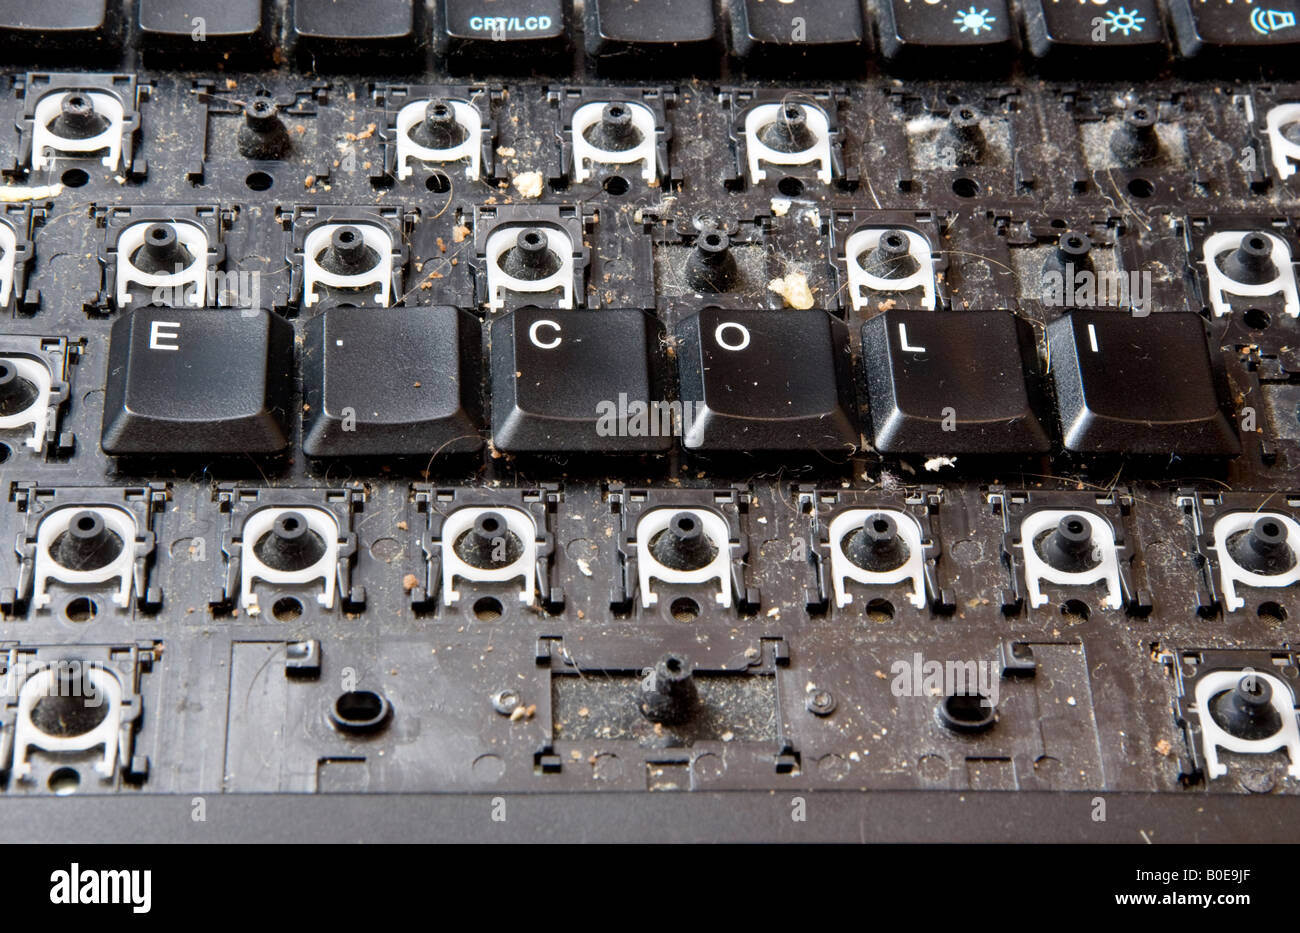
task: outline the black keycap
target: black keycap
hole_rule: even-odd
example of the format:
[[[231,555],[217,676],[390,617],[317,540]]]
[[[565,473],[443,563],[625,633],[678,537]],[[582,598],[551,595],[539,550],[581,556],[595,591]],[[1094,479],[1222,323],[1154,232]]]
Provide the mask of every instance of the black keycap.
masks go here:
[[[921,68],[929,71],[944,72],[978,63],[990,67],[1008,67],[1013,53],[1013,29],[1006,0],[944,0],[933,4],[925,0],[881,0],[877,10],[881,52],[892,65],[902,68]]]
[[[751,71],[773,73],[796,67],[803,73],[852,75],[862,70],[866,63],[865,32],[860,0],[792,0],[776,3],[771,0],[731,0],[731,28],[733,52]]]
[[[31,60],[35,56],[57,53],[72,53],[89,58],[98,58],[117,49],[120,42],[120,2],[109,0],[0,0],[0,45],[11,59]]]
[[[719,52],[716,20],[712,0],[590,0],[586,5],[585,41],[587,51],[602,72],[622,74],[652,71],[659,73],[670,71],[695,74],[716,69]]]
[[[1169,0],[1169,10],[1180,54],[1184,57],[1221,62],[1239,63],[1247,66],[1278,62],[1294,55],[1300,42],[1300,0],[1270,0],[1266,2],[1248,3],[1237,0]]]
[[[938,312],[891,310],[870,319],[862,328],[862,354],[876,449],[889,453],[934,454],[987,454],[1042,453],[1050,450],[1050,439],[1036,412],[1037,393],[1028,381],[1039,367],[1031,325],[1009,312],[987,311]]]
[[[528,452],[599,452],[662,451],[672,446],[671,422],[664,431],[664,414],[672,415],[659,386],[655,356],[662,337],[660,325],[650,316],[636,310],[564,311],[524,308],[497,319],[491,327],[492,427],[494,444],[498,450]]]
[[[265,311],[180,309],[145,307],[121,316],[112,327],[102,437],[103,450],[112,455],[155,454],[222,454],[269,453],[281,450],[289,443],[285,426],[291,398],[294,329],[285,319]]]
[[[477,319],[453,307],[412,307],[382,310],[341,307],[327,310],[307,323],[303,351],[304,451],[310,456],[423,456],[472,452],[481,449],[481,331]]]
[[[1033,56],[1052,64],[1074,64],[1124,71],[1157,66],[1168,58],[1168,50],[1160,13],[1155,0],[1106,0],[1101,6],[1091,2],[1082,4],[1074,0],[1021,0],[1029,46]]]
[[[439,20],[435,33],[437,51],[445,58],[449,71],[456,74],[513,72],[522,69],[531,70],[549,64],[557,65],[568,62],[570,47],[568,32],[572,5],[571,0],[445,0],[438,5]]]
[[[683,408],[691,406],[685,420],[683,446],[704,451],[797,450],[850,453],[861,443],[854,416],[851,358],[845,325],[823,311],[741,311],[712,308],[686,319],[677,329],[676,351]]]
[[[139,0],[138,17],[140,42],[145,51],[194,58],[246,59],[263,55],[267,50],[267,32],[262,0]]]
[[[411,58],[419,48],[415,3],[411,0],[293,0],[292,31],[299,55],[305,67],[317,67],[323,64],[335,66],[351,63],[354,67],[366,63],[374,67],[373,56],[380,55],[389,60]]]
[[[1069,451],[1169,455],[1238,455],[1241,445],[1221,402],[1223,397],[1200,316],[1189,312],[1169,312],[1136,317],[1120,312],[1073,311],[1049,325],[1050,367],[1062,424],[1063,444]]]

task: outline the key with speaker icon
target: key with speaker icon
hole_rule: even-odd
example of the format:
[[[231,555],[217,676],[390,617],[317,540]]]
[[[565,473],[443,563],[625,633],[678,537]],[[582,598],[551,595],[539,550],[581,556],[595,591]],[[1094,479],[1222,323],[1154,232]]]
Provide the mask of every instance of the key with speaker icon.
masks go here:
[[[1276,63],[1292,56],[1300,45],[1300,0],[1267,0],[1261,3],[1242,3],[1229,0],[1171,0],[1169,7],[1179,51],[1183,57],[1202,62],[1258,66]]]

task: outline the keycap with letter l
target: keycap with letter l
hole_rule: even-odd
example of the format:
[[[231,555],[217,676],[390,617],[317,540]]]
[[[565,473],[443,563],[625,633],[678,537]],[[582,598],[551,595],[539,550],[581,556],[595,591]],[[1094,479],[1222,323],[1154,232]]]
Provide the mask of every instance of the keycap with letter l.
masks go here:
[[[568,31],[571,15],[572,0],[444,0],[436,6],[435,48],[453,74],[471,74],[477,71],[498,72],[568,62],[570,47]]]
[[[860,445],[852,388],[852,366],[846,325],[822,310],[730,310],[707,308],[681,322],[675,331],[675,349],[684,419],[683,446],[704,452],[805,451],[849,455]]]
[[[292,402],[293,328],[285,319],[263,310],[143,308],[125,314],[115,321],[111,333],[102,435],[103,451],[114,456],[145,454],[261,454],[278,452],[288,445],[287,416]]]
[[[309,456],[439,456],[474,452],[481,449],[481,330],[478,319],[453,307],[406,307],[392,310],[339,307],[327,310],[305,324],[302,369],[304,411],[303,450]]]
[[[638,310],[563,311],[527,307],[495,319],[490,327],[491,410],[493,444],[498,450],[514,452],[587,453],[617,453],[663,451],[672,447],[671,411],[660,386],[658,359],[663,330],[654,317]]]
[[[1032,55],[1050,65],[1077,65],[1104,68],[1113,73],[1157,67],[1168,59],[1168,49],[1160,11],[1155,0],[1090,0],[1086,5],[1073,0],[1022,0],[1021,6],[1025,20],[1025,30]]]
[[[1240,64],[1247,67],[1291,61],[1300,49],[1300,0],[1270,0],[1266,2],[1248,3],[1231,0],[1169,0],[1168,7],[1179,51],[1182,56],[1200,62]]]
[[[1038,414],[1041,402],[1032,381],[1038,367],[1035,339],[1030,324],[1008,311],[912,311],[895,309],[881,313],[862,325],[862,358],[876,449],[891,454],[1040,454],[1050,450],[1050,438]]]
[[[865,31],[860,0],[784,0],[778,3],[771,0],[730,0],[732,50],[748,70],[772,74],[796,67],[799,74],[810,73],[852,75],[861,71],[866,63]]]
[[[1222,381],[1216,370],[1201,317],[1193,312],[1161,312],[1139,317],[1117,311],[1075,311],[1048,324],[1051,370],[1062,425],[1063,445],[1069,451],[1091,453],[1123,453],[1171,456],[1236,456],[1242,449],[1225,405]]]
[[[989,68],[1008,68],[1013,57],[1015,32],[1006,0],[940,0],[936,4],[926,0],[880,0],[877,10],[880,48],[885,59],[895,68],[923,70],[927,72],[949,72],[976,64]]]

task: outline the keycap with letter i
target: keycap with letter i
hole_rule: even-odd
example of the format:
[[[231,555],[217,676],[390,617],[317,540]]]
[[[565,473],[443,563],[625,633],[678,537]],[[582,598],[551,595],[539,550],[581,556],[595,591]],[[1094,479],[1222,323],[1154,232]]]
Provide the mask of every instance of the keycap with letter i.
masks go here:
[[[810,451],[849,454],[861,443],[854,413],[851,360],[845,325],[822,310],[755,311],[708,308],[680,323],[675,332],[681,398],[686,416],[683,446],[702,451]]]
[[[668,450],[673,444],[672,428],[658,416],[666,402],[659,385],[657,359],[663,329],[653,317],[638,310],[562,311],[534,308],[523,308],[496,319],[491,326],[492,441],[497,450],[516,452],[620,453]]]
[[[894,309],[879,314],[862,325],[862,354],[876,448],[887,453],[936,454],[1035,454],[1050,450],[1050,439],[1039,417],[1039,402],[1029,380],[1038,367],[1032,326],[1008,311],[910,311]]]
[[[292,398],[293,328],[284,318],[263,310],[143,308],[125,314],[113,323],[110,345],[102,436],[103,451],[114,456],[144,454],[265,454],[281,450],[289,444],[286,422]]]
[[[1064,448],[1075,452],[1148,454],[1170,456],[1234,456],[1240,453],[1241,445],[1224,405],[1224,391],[1215,369],[1201,316],[1191,312],[1166,312],[1137,317],[1121,312],[1074,310],[1048,325],[1051,369],[1061,421]]]
[[[877,12],[881,52],[890,64],[898,67],[943,71],[979,63],[991,67],[1009,66],[1013,49],[1014,35],[1010,13],[1006,0],[941,0],[937,4],[924,0],[881,0]]]

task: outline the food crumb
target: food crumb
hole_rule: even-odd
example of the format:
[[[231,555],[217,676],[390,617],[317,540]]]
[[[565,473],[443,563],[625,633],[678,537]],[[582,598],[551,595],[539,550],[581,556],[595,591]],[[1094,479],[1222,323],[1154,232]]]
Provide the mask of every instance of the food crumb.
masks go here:
[[[783,277],[771,280],[768,284],[768,290],[781,295],[787,306],[799,310],[807,310],[813,308],[815,304],[813,292],[804,273],[800,272],[791,272]]]
[[[529,199],[538,198],[543,194],[544,180],[541,171],[532,171],[518,174],[512,177],[512,183],[521,196]]]

